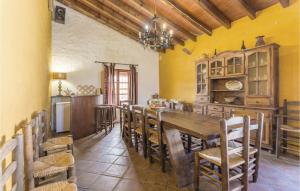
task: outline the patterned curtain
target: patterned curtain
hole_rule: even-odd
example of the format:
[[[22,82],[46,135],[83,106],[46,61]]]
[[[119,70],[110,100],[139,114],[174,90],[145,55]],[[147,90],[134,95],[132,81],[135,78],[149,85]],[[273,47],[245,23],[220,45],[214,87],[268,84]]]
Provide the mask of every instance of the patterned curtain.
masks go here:
[[[115,104],[114,93],[115,93],[114,86],[114,78],[115,68],[115,64],[111,63],[108,67],[108,65],[104,65],[104,104]]]
[[[138,97],[137,80],[137,76],[136,67],[134,65],[130,65],[130,69],[129,82],[129,100],[133,101],[132,102],[132,104],[137,104],[138,102]]]

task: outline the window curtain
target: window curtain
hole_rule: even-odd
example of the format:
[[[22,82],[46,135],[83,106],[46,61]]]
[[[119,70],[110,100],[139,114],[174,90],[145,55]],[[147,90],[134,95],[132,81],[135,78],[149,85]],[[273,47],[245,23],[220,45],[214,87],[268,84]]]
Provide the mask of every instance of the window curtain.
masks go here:
[[[137,92],[138,94],[137,85],[137,76],[136,67],[134,65],[130,65],[129,83],[129,100],[133,101],[132,102],[132,104],[137,104],[138,102],[137,95],[138,97]]]
[[[104,94],[104,104],[115,104],[114,93],[115,93],[114,86],[114,82],[115,64],[111,63],[110,65],[104,65],[104,89],[105,87]]]

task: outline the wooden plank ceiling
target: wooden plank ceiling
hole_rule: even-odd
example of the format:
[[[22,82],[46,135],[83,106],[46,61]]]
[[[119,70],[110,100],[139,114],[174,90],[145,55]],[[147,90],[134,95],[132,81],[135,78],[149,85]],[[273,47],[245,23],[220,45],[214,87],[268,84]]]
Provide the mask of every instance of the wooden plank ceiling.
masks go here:
[[[289,0],[156,0],[157,14],[161,19],[161,23],[159,24],[165,23],[170,30],[171,28],[174,32],[173,45],[177,44],[184,45],[184,41],[188,39],[195,41],[198,35],[213,35],[213,30],[222,26],[230,28],[232,22],[246,16],[252,19],[256,19],[256,12],[266,8],[278,2],[284,7],[289,6]],[[138,32],[143,31],[145,25],[154,15],[154,0],[56,0],[59,2],[99,22],[104,24],[113,29],[116,30],[134,40],[138,41]]]

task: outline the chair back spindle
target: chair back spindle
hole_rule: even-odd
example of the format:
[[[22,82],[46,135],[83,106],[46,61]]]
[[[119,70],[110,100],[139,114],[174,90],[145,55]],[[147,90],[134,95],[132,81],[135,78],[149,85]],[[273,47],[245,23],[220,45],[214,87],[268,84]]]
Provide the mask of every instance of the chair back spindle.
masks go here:
[[[7,142],[0,150],[0,191],[3,191],[6,184],[10,177],[12,177],[12,189],[10,190],[23,191],[24,189],[24,176],[23,172],[24,164],[23,146],[24,148],[23,141],[23,136],[22,134],[18,134],[14,136],[14,138]],[[12,159],[11,163],[7,166],[3,173],[2,172],[2,162],[9,154],[12,154]]]
[[[243,117],[233,117],[227,120],[223,119],[220,122],[220,129],[221,135],[220,133],[221,153],[221,162],[222,184],[222,190],[230,190],[230,186],[229,184],[230,180],[229,169],[229,162],[231,155],[239,155],[242,151],[242,156],[244,163],[242,169],[242,174],[240,175],[242,179],[242,186],[244,190],[248,190],[248,177],[249,155],[249,151],[250,129],[250,119],[247,115]],[[229,148],[228,142],[234,140],[242,138],[243,140],[241,145],[231,150]],[[232,130],[232,127],[237,126],[243,126],[242,130]]]

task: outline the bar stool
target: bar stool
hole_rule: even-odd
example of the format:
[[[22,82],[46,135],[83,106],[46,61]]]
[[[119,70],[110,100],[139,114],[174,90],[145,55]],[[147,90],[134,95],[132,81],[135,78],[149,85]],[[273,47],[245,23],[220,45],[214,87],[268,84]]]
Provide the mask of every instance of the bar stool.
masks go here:
[[[102,132],[100,131],[105,130],[105,134],[107,134],[109,128],[110,132],[112,130],[113,126],[113,106],[109,105],[99,105],[95,107],[96,111],[96,132]]]

